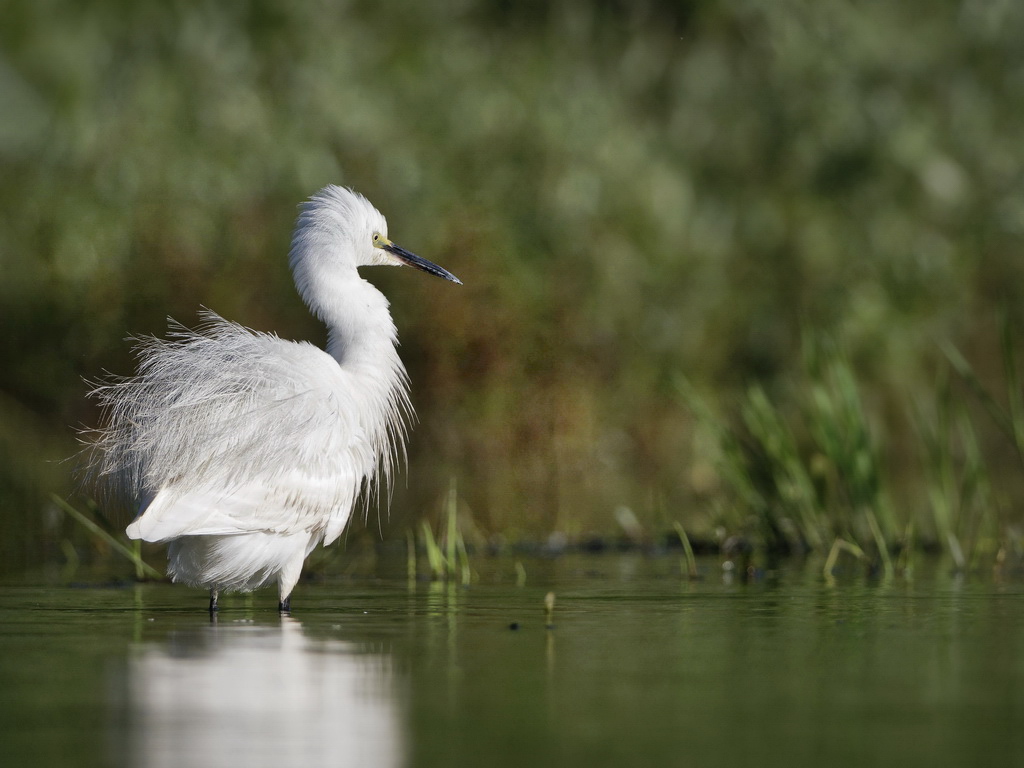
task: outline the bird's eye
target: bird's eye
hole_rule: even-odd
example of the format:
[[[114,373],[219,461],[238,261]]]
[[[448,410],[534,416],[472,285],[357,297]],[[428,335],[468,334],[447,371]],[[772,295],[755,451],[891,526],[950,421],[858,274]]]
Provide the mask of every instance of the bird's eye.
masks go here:
[[[380,233],[374,233],[372,239],[374,246],[379,247],[382,239]]]

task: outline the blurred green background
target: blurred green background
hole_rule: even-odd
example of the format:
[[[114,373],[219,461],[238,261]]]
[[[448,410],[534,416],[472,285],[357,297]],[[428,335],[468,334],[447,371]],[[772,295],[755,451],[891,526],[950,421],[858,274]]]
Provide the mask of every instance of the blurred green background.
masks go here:
[[[392,536],[424,516],[437,519],[454,478],[466,536],[540,540],[550,534],[655,537],[679,521],[698,539],[717,541],[734,534],[793,540],[784,515],[765,526],[749,517],[792,497],[787,464],[744,409],[770,403],[768,425],[788,441],[829,535],[870,541],[856,515],[874,506],[886,540],[969,538],[990,554],[1014,547],[1022,523],[1018,360],[1022,325],[1024,202],[1024,5],[1006,0],[875,2],[792,1],[652,2],[100,2],[7,0],[0,25],[0,506],[7,527],[0,543],[0,570],[11,570],[88,549],[48,496],[72,494],[76,427],[98,423],[83,378],[132,371],[127,334],[164,333],[167,315],[192,325],[199,305],[257,329],[322,342],[325,334],[292,289],[286,256],[297,204],[328,182],[351,185],[388,215],[392,238],[462,277],[460,289],[402,270],[365,271],[391,299],[420,419],[383,533]],[[849,455],[869,488],[864,499],[844,487],[851,476],[816,436],[816,420],[851,413],[864,442]],[[957,375],[943,347],[961,350],[966,366]]]

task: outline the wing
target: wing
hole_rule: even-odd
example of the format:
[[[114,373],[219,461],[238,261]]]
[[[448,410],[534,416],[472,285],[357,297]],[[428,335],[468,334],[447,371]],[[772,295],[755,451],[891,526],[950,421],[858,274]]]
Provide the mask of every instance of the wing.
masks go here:
[[[163,488],[144,502],[137,517],[127,529],[129,538],[160,542],[186,535],[226,535],[250,532],[290,534],[305,531],[322,535],[328,544],[338,537],[348,520],[363,480],[362,474],[346,471],[315,474],[299,469],[294,469],[232,489],[217,488],[193,489],[182,492],[173,485]]]
[[[169,340],[145,339],[138,344],[139,375],[99,385],[94,391],[108,413],[108,423],[95,442],[93,469],[112,494],[142,500],[139,517],[131,529],[149,541],[210,530],[265,530],[266,523],[259,511],[278,503],[279,514],[300,517],[315,506],[330,516],[346,505],[346,516],[366,477],[375,474],[380,451],[359,425],[359,393],[352,378],[325,352],[310,344],[280,340],[276,335],[255,333],[207,312],[204,326],[195,332],[176,325]]]

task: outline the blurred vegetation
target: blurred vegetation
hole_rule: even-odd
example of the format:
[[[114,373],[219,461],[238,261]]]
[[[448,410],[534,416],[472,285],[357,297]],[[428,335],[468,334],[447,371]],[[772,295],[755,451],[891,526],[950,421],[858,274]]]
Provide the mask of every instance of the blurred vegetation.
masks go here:
[[[293,293],[285,257],[297,204],[329,181],[354,186],[386,213],[396,241],[446,266],[466,282],[456,291],[406,271],[380,270],[369,276],[391,297],[421,421],[413,436],[407,486],[397,488],[384,534],[402,536],[422,518],[441,523],[451,478],[458,478],[460,514],[480,535],[514,539],[616,533],[621,508],[651,538],[682,524],[694,541],[740,534],[827,549],[838,535],[868,547],[877,537],[937,542],[988,537],[1010,546],[1021,535],[1022,463],[989,406],[1019,409],[1020,385],[1006,364],[1005,339],[1019,361],[1024,287],[1024,46],[1024,6],[1005,0],[625,2],[169,2],[5,0],[0,28],[0,451],[0,506],[10,525],[0,544],[0,569],[60,557],[60,542],[81,535],[48,496],[71,493],[75,426],[97,422],[81,378],[132,370],[126,334],[163,332],[168,314],[188,324],[201,304],[252,327],[320,341],[325,334]],[[835,352],[814,361],[807,339],[827,340]],[[765,469],[785,486],[769,494],[756,476]],[[966,369],[951,365],[948,350],[958,350]]]

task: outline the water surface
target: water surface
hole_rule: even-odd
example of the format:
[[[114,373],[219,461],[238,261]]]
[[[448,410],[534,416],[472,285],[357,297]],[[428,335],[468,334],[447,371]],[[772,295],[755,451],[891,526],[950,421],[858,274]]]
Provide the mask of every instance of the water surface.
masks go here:
[[[221,615],[211,624],[201,592],[164,584],[77,587],[13,582],[0,586],[0,723],[9,765],[255,766],[612,765],[1011,765],[1024,760],[1024,583],[954,577],[940,567],[886,583],[858,576],[828,586],[815,568],[793,565],[747,583],[724,581],[717,561],[702,562],[703,581],[683,581],[676,558],[608,555],[524,561],[527,583],[518,587],[513,560],[481,560],[472,586],[408,581],[398,574],[298,586],[292,617],[278,617],[272,592],[225,598]],[[547,627],[542,603],[549,590],[557,595],[553,629]]]

